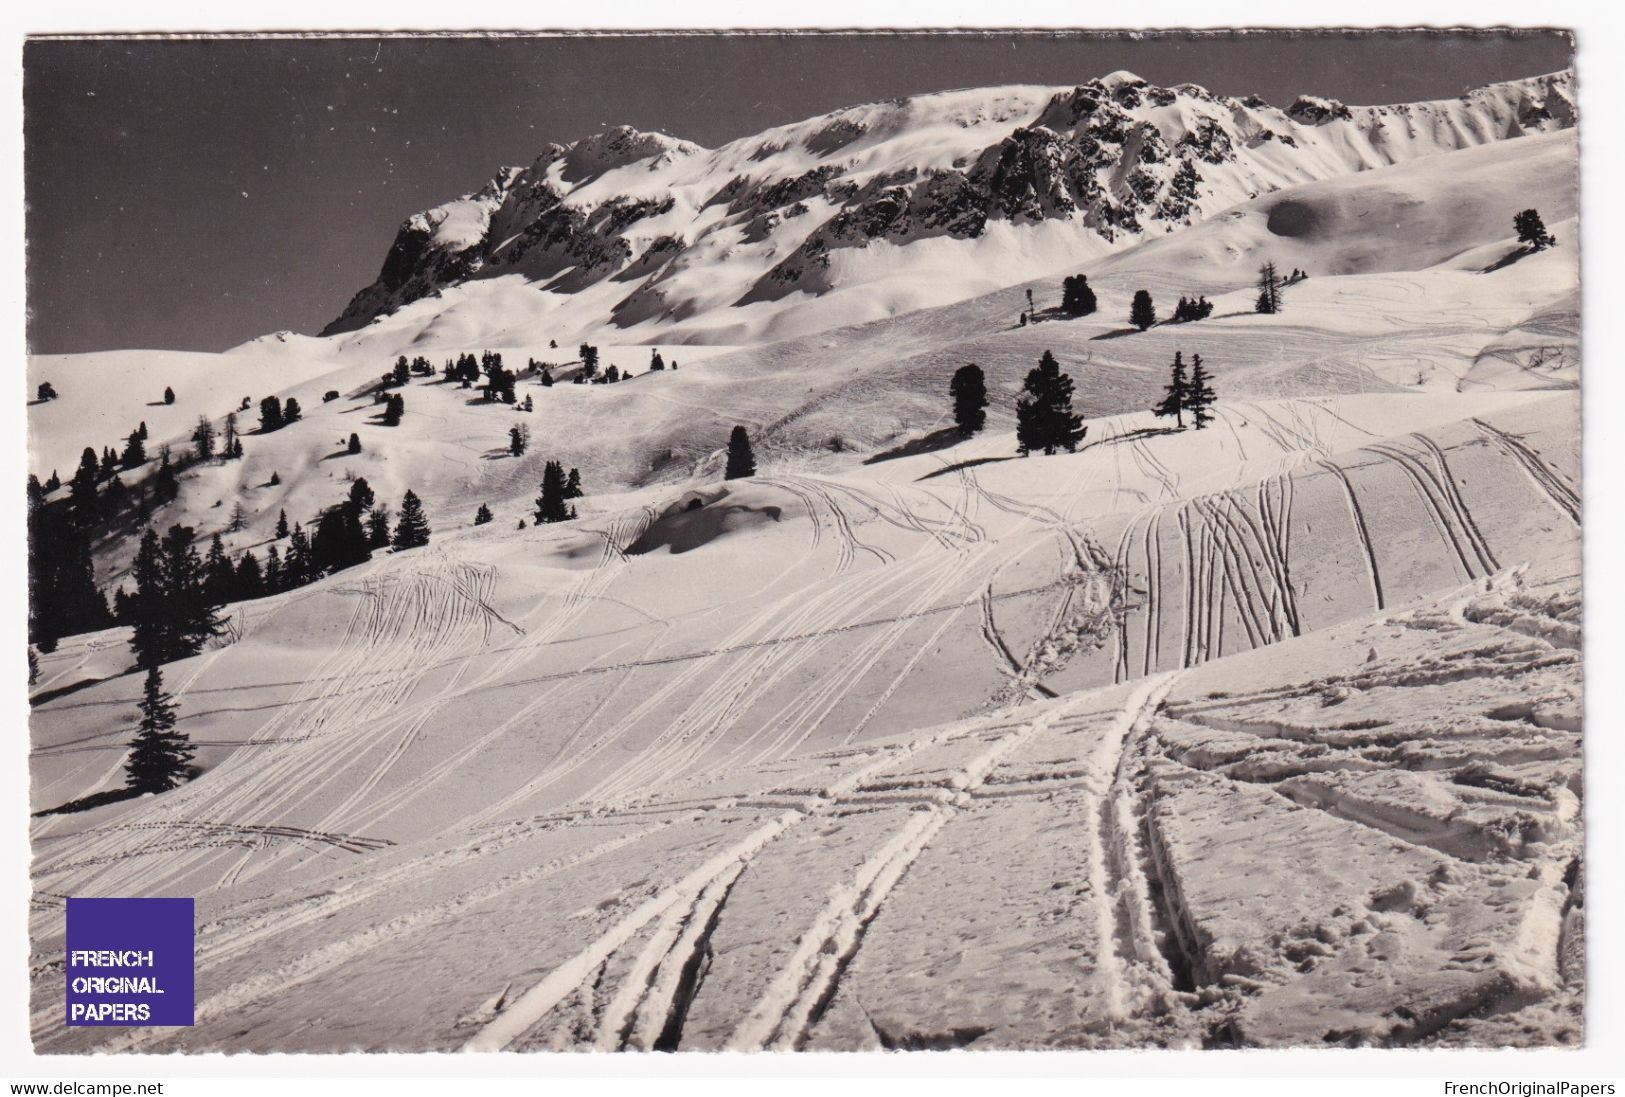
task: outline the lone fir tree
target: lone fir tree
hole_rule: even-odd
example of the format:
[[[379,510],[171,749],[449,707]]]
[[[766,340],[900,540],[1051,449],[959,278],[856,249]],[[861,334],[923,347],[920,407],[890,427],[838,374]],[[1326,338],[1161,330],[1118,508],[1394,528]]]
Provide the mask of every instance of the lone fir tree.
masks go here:
[[[493,515],[487,504],[482,503],[477,510],[474,520],[474,525],[481,525],[490,523],[493,519]]]
[[[953,375],[950,386],[955,421],[961,435],[969,436],[982,430],[985,425],[988,399],[983,371],[975,363],[960,367]]]
[[[1526,244],[1535,252],[1557,244],[1555,237],[1548,233],[1540,215],[1537,210],[1530,208],[1515,215],[1514,222],[1520,243]]]
[[[1186,375],[1186,367],[1183,361],[1181,352],[1176,351],[1172,365],[1170,381],[1165,390],[1165,396],[1152,410],[1157,417],[1175,416],[1178,429],[1184,429],[1183,414],[1189,396],[1190,388]]]
[[[1073,381],[1067,374],[1061,372],[1052,353],[1046,349],[1038,365],[1026,376],[1023,392],[1017,402],[1017,435],[1020,452],[1024,457],[1037,449],[1051,456],[1061,447],[1073,453],[1087,432],[1079,416],[1072,411]]]
[[[175,788],[189,776],[193,750],[186,736],[176,730],[173,700],[163,689],[162,674],[156,665],[147,668],[142,700],[137,704],[142,718],[124,766],[127,787],[138,794],[159,793]]]
[[[1136,291],[1132,301],[1129,323],[1142,332],[1146,330],[1156,322],[1156,315],[1153,301],[1151,296],[1147,290],[1142,289]]]
[[[567,521],[577,517],[574,508],[568,505],[568,480],[561,464],[553,459],[545,463],[540,495],[536,501],[535,519],[539,525]]]
[[[1209,384],[1210,376],[1205,369],[1200,355],[1193,355],[1191,375],[1185,403],[1185,408],[1191,412],[1194,424],[1198,430],[1203,429],[1214,417],[1207,409],[1215,402],[1216,394]]]
[[[756,465],[751,442],[745,427],[737,424],[732,430],[727,447],[727,460],[724,479],[750,478],[756,474]]]
[[[397,551],[428,545],[431,531],[426,519],[421,502],[414,492],[407,490],[403,497],[393,539],[393,546]]]
[[[1273,262],[1266,262],[1260,268],[1258,282],[1259,293],[1255,305],[1256,312],[1262,314],[1275,314],[1280,312],[1282,307],[1281,292],[1282,283]]]

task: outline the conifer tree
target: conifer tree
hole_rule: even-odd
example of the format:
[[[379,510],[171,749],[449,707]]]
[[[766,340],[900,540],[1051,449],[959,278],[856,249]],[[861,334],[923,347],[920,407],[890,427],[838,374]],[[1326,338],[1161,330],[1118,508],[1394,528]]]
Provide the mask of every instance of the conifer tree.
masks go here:
[[[160,468],[153,481],[153,497],[159,505],[173,501],[179,494],[179,486],[175,468],[169,463],[167,452],[161,456]]]
[[[361,453],[362,449],[358,434],[353,431],[349,437],[346,451],[350,455],[356,455]]]
[[[1209,385],[1210,376],[1205,369],[1200,355],[1193,355],[1191,375],[1185,406],[1191,412],[1194,424],[1198,430],[1203,429],[1213,419],[1213,415],[1207,409],[1215,402],[1216,396],[1214,391]]]
[[[166,386],[163,396],[164,405],[174,405],[176,397],[172,388]]]
[[[562,465],[558,461],[550,460],[545,463],[540,495],[536,501],[536,520],[538,524],[563,522],[576,517],[575,511],[567,503],[567,479]]]
[[[282,415],[284,425],[289,425],[299,421],[303,415],[298,401],[291,397],[284,403]]]
[[[285,509],[279,510],[279,515],[275,530],[275,535],[277,539],[283,539],[289,537],[289,525]]]
[[[1255,312],[1262,314],[1275,314],[1280,312],[1282,303],[1281,292],[1281,282],[1273,262],[1266,262],[1260,268],[1258,282],[1259,293],[1255,305]]]
[[[476,526],[490,523],[494,518],[487,504],[482,503],[476,512],[474,523]]]
[[[98,479],[107,479],[114,476],[118,470],[119,466],[118,454],[110,447],[104,447],[98,468]]]
[[[570,475],[564,478],[564,498],[569,499],[581,499],[581,469],[570,469]],[[570,517],[575,518],[575,511],[570,511]]]
[[[398,550],[408,549],[429,544],[431,531],[419,499],[411,490],[407,490],[403,497],[393,539],[393,547]]]
[[[142,537],[132,569],[136,590],[130,598],[132,633],[129,643],[139,667],[150,667],[195,654],[206,640],[218,634],[221,628],[211,597],[204,584],[209,573],[192,544],[194,530],[175,524],[161,540],[155,530],[148,529]]]
[[[228,531],[235,532],[241,531],[246,526],[246,515],[240,502],[236,502],[233,507],[227,526]]]
[[[192,439],[196,446],[197,454],[200,460],[206,461],[214,457],[215,430],[206,416],[200,416],[192,435]]]
[[[147,668],[142,700],[138,704],[141,720],[124,767],[127,787],[138,794],[161,793],[177,787],[189,774],[193,752],[186,735],[175,730],[174,706],[171,698],[163,689],[162,676],[156,664]]]
[[[80,463],[71,483],[71,493],[70,497],[73,509],[85,521],[91,520],[97,508],[97,492],[96,488],[100,472],[100,465],[93,447],[86,447],[82,452]]]
[[[1141,289],[1136,291],[1132,301],[1129,320],[1130,324],[1142,331],[1146,330],[1156,322],[1156,315],[1153,300],[1148,291]]]
[[[1178,429],[1183,429],[1183,413],[1189,394],[1189,385],[1186,378],[1186,369],[1181,352],[1176,351],[1171,368],[1171,379],[1165,390],[1165,396],[1152,410],[1157,417],[1175,416]]]
[[[266,562],[264,570],[264,586],[266,593],[277,593],[285,588],[285,581],[283,576],[279,550],[274,544],[268,549]]]
[[[1051,456],[1062,447],[1073,453],[1087,432],[1079,416],[1072,412],[1073,381],[1068,375],[1060,371],[1056,360],[1050,351],[1046,350],[1036,368],[1029,372],[1024,382],[1024,390],[1017,402],[1017,434],[1020,453],[1025,456],[1038,449]]]
[[[375,503],[376,497],[365,477],[358,477],[351,485],[346,503],[355,513],[359,520]]]
[[[549,368],[544,366],[541,373],[541,380],[540,382],[543,387],[552,387],[554,384],[554,379]]]
[[[121,466],[126,470],[133,470],[146,462],[146,457],[144,441],[139,432],[132,432],[128,437],[120,459]]]
[[[38,654],[33,646],[29,645],[27,650],[28,656],[28,685],[33,686],[37,684],[40,668]]]
[[[314,576],[310,541],[301,524],[296,521],[289,537],[289,544],[282,561],[283,583],[289,590],[309,583]]]
[[[229,460],[238,458],[242,456],[241,445],[237,426],[236,411],[226,414],[222,436],[222,457]]]
[[[750,478],[756,474],[756,465],[752,445],[745,427],[737,424],[732,430],[727,447],[727,460],[724,479]]]
[[[204,588],[207,599],[213,605],[223,605],[232,600],[235,589],[236,570],[225,552],[220,535],[216,533],[212,536],[209,550],[205,558],[205,569]]]
[[[367,517],[367,541],[369,548],[385,548],[390,544],[390,514],[387,508],[378,506],[370,510]]]
[[[509,434],[509,451],[512,456],[522,456],[526,451],[529,439],[529,428],[521,424],[515,424],[510,427]]]
[[[244,553],[236,568],[236,588],[238,597],[245,600],[259,598],[266,593],[265,578],[258,560],[251,550]]]
[[[1532,208],[1518,213],[1514,219],[1519,241],[1527,245],[1535,252],[1557,244],[1555,237],[1548,233],[1537,210]]]
[[[275,394],[261,399],[259,406],[260,427],[262,433],[269,433],[279,429],[284,425],[284,414],[280,399]]]
[[[43,402],[55,399],[59,396],[50,381],[39,384],[37,391],[37,400]]]
[[[988,400],[983,371],[973,363],[961,367],[954,373],[949,386],[953,404],[953,413],[959,432],[967,437],[981,431],[985,425]]]

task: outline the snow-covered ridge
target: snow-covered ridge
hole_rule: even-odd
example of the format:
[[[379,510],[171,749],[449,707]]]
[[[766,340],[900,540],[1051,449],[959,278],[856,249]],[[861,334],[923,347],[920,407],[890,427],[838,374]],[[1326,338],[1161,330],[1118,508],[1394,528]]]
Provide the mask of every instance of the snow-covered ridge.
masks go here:
[[[1305,94],[1284,110],[1258,99],[1216,96],[1193,84],[1161,89],[1123,71],[1070,88],[1019,86],[950,91],[846,108],[709,149],[670,136],[622,127],[547,149],[528,167],[506,167],[478,191],[406,219],[374,283],[359,292],[323,335],[352,333],[452,286],[514,274],[540,296],[532,320],[556,338],[592,337],[603,328],[659,330],[662,341],[737,342],[802,333],[955,300],[1030,277],[1034,266],[1087,258],[1190,224],[1263,192],[1575,124],[1572,72],[1567,71],[1475,89],[1456,99],[1386,106],[1352,106]],[[413,343],[437,313],[418,308],[386,342]],[[978,275],[944,280],[942,268],[957,261]],[[860,285],[874,290],[863,301],[845,299]]]

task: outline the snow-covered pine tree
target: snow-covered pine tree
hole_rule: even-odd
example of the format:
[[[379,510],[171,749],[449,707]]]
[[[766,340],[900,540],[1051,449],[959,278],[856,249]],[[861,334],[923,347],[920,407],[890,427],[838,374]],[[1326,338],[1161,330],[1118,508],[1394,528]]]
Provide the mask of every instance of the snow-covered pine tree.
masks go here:
[[[189,775],[193,752],[187,736],[175,730],[174,704],[171,697],[164,691],[161,671],[154,665],[147,668],[142,700],[137,704],[142,717],[124,766],[127,787],[138,794],[159,793],[178,787]]]

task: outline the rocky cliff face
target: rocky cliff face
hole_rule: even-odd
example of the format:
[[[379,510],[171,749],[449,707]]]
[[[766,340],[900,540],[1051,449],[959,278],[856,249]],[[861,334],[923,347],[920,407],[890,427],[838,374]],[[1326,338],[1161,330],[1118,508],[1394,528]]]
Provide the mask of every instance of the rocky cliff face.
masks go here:
[[[1123,71],[1068,89],[1018,87],[944,93],[846,109],[712,149],[625,127],[545,150],[530,167],[505,169],[479,191],[405,220],[375,282],[359,292],[323,335],[350,332],[452,286],[517,274],[539,293],[570,296],[595,287],[602,319],[625,328],[647,322],[667,325],[754,305],[860,285],[883,265],[886,278],[941,267],[944,251],[910,247],[931,239],[960,243],[967,249],[999,227],[1023,231],[998,236],[1017,248],[1059,232],[1063,253],[1095,254],[1177,227],[1272,189],[1575,124],[1572,76],[1567,72],[1479,88],[1453,100],[1391,106],[1351,106],[1305,95],[1283,111],[1255,97],[1222,98],[1192,84],[1161,89]],[[964,253],[986,264],[987,248]]]

